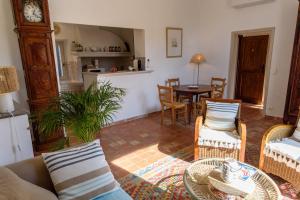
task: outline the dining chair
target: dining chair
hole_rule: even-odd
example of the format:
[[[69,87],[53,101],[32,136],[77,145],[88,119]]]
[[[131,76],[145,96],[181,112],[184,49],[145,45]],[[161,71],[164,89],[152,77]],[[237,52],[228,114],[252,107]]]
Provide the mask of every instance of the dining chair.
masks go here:
[[[172,87],[175,86],[180,86],[180,79],[178,78],[171,78],[166,81],[166,86]]]
[[[226,84],[226,78],[224,78],[212,77],[211,81],[212,91],[212,98],[219,98],[219,99],[223,98]]]
[[[243,162],[245,157],[246,137],[246,125],[240,121],[240,113],[241,101],[232,99],[217,99],[207,98],[202,100],[202,115],[197,118],[195,126],[194,143],[194,158],[195,160],[214,157],[221,158],[233,158]]]
[[[224,78],[212,77],[211,82],[211,86],[212,90],[210,99],[211,98],[220,99],[222,99],[223,98],[226,84],[226,78]],[[200,107],[202,106],[201,99],[204,98],[209,98],[208,96],[209,95],[202,95],[198,97],[197,97],[196,101],[193,106],[193,108],[195,116],[197,116],[201,115],[202,108]]]
[[[159,98],[161,106],[161,123],[162,125],[164,121],[165,111],[169,109],[171,110],[171,115],[172,123],[174,126],[176,119],[180,114],[184,114],[183,115],[185,123],[186,125],[187,121],[187,113],[188,115],[187,108],[187,104],[180,102],[174,101],[174,96],[173,87],[157,85],[158,88]]]
[[[180,86],[180,79],[178,78],[171,78],[166,81],[166,86],[173,87]],[[178,102],[187,102],[189,101],[189,97],[181,95],[180,95],[178,100],[180,101]],[[172,93],[174,94],[174,99],[176,99],[176,92]]]
[[[280,177],[285,180],[293,184],[297,191],[300,191],[300,153],[299,155],[300,149],[300,106],[299,108],[298,119],[296,125],[279,124],[272,127],[268,130],[265,133],[262,140],[259,164],[259,168],[264,171]]]

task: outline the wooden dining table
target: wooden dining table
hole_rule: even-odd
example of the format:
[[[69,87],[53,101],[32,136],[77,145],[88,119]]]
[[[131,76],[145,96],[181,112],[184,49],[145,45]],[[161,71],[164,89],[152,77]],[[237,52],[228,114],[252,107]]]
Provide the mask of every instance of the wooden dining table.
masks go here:
[[[208,94],[209,99],[210,98],[212,94],[212,89],[211,85],[198,85],[198,87],[191,87],[191,85],[182,85],[178,86],[174,86],[173,89],[175,93],[176,91],[176,98],[178,102],[180,96],[184,96],[188,98],[189,102],[188,103],[188,121],[189,125],[191,123],[192,113],[192,106],[194,97],[196,96],[196,99],[198,99],[198,96],[202,94]]]

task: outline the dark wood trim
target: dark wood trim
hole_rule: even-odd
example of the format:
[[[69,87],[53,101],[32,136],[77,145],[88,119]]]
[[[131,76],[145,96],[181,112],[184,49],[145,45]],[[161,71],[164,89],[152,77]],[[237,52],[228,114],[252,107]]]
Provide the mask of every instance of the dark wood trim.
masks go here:
[[[292,58],[291,64],[290,71],[288,86],[287,92],[285,105],[284,120],[285,123],[295,123],[297,119],[297,112],[292,112],[291,107],[293,103],[296,99],[295,100],[292,96],[292,92],[297,89],[297,84],[294,83],[300,78],[298,77],[297,76],[297,70],[299,70],[299,65],[300,65],[299,61],[300,57],[300,7],[299,5],[298,11],[298,15],[296,28],[295,33],[294,44]],[[298,69],[297,68],[298,65]]]
[[[240,68],[240,62],[239,57],[240,59],[241,42],[240,42],[243,37],[243,35],[238,35],[238,51],[237,60],[236,71],[236,75],[235,79],[236,77],[235,88],[235,99],[240,99],[240,92],[239,94],[240,88],[239,89],[240,84],[239,84],[240,82],[239,76],[240,70],[239,70]]]

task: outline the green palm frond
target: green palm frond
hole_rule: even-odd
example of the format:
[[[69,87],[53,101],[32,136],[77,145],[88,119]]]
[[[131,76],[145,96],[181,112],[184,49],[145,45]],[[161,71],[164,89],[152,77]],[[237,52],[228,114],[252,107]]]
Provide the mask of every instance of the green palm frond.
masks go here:
[[[95,137],[95,134],[101,130],[105,126],[112,122],[114,114],[121,108],[122,99],[125,95],[125,90],[120,88],[113,87],[110,82],[104,82],[98,85],[95,83],[90,86],[87,90],[79,93],[71,93],[69,92],[61,93],[59,97],[53,100],[47,109],[43,112],[39,121],[39,131],[46,136],[50,136],[57,130],[62,127],[64,127],[72,131],[72,134],[84,142],[92,141]]]

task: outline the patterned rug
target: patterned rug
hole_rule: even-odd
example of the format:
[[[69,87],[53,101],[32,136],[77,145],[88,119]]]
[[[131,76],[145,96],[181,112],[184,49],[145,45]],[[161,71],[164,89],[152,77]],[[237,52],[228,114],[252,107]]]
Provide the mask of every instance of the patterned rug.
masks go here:
[[[134,200],[187,200],[191,199],[189,195],[185,189],[183,182],[183,174],[185,169],[189,166],[193,156],[193,147],[188,147],[179,151],[172,156],[168,156],[157,161],[149,165],[144,168],[137,171],[133,174],[131,174],[119,180],[119,182],[124,190],[131,195]],[[279,187],[285,200],[298,199],[295,191],[291,184],[287,183],[279,185]]]

